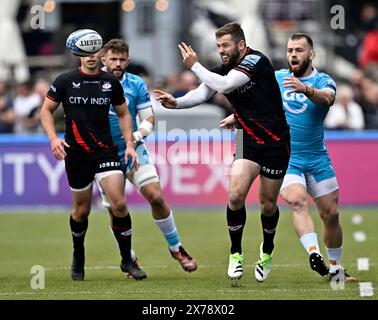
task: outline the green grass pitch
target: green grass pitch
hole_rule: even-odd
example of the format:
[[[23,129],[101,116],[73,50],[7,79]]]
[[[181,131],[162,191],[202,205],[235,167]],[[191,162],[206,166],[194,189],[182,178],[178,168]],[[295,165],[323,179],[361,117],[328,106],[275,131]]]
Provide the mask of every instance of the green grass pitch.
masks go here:
[[[243,240],[243,249],[246,262],[244,274],[238,287],[232,287],[226,275],[229,250],[229,240],[224,210],[175,210],[175,218],[182,242],[187,250],[196,258],[199,266],[197,270],[190,274],[183,271],[177,262],[170,257],[165,241],[152,219],[150,211],[132,211],[134,247],[142,267],[149,277],[142,281],[128,280],[119,268],[120,258],[115,241],[109,227],[108,216],[104,212],[91,214],[86,239],[86,277],[84,282],[73,282],[70,278],[70,267],[72,252],[72,245],[68,222],[69,212],[49,214],[25,213],[0,213],[0,300],[11,299],[74,299],[177,300],[222,300],[318,299],[377,299],[376,291],[372,297],[361,297],[358,283],[346,284],[344,290],[333,290],[328,282],[310,269],[307,256],[295,234],[289,212],[282,210],[276,238],[271,277],[263,283],[258,283],[254,278],[254,264],[258,256],[258,248],[262,238],[259,211],[249,208]],[[378,273],[376,272],[378,235],[377,231],[378,219],[378,208],[364,209],[341,209],[341,218],[344,234],[344,245],[343,264],[351,274],[357,277],[359,282],[371,282],[374,288],[378,282]],[[45,289],[31,289],[32,276],[31,269],[33,265],[42,265],[45,270]],[[370,266],[369,271],[357,271],[357,260],[360,256],[369,258]],[[366,241],[358,243],[352,235],[357,231],[365,231]],[[362,215],[362,222],[354,225],[351,220],[354,214]],[[319,235],[321,230],[320,219],[313,209],[314,217]],[[322,252],[325,256],[325,246],[321,243]]]

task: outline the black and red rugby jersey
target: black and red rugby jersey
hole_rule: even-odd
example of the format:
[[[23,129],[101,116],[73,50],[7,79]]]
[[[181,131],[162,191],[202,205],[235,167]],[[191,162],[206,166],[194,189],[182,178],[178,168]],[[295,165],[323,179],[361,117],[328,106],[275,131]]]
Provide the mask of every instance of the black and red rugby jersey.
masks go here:
[[[110,129],[108,116],[110,105],[119,105],[125,102],[123,89],[118,79],[111,74],[101,71],[95,75],[90,75],[83,73],[79,67],[78,69],[59,75],[50,87],[47,97],[54,101],[63,103],[66,127],[65,139],[71,147],[80,147],[90,154],[99,149],[114,148]]]
[[[247,135],[251,138],[251,142],[263,145],[280,142],[285,143],[289,141],[289,127],[286,121],[279,86],[276,80],[274,68],[267,57],[260,52],[247,48],[246,54],[233,65],[222,65],[215,67],[212,71],[221,75],[226,75],[233,69],[244,73],[250,78],[249,82],[225,95],[234,109],[234,113],[238,128],[242,128]]]

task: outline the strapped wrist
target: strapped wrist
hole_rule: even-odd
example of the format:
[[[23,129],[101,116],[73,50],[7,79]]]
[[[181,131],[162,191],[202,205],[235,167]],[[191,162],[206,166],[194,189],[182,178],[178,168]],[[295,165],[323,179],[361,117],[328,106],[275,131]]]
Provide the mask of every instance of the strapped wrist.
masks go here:
[[[150,122],[147,120],[143,120],[139,126],[138,130],[139,129],[143,129],[146,133],[146,137],[147,136],[153,132],[154,125]]]
[[[304,93],[308,98],[309,96],[309,98],[313,96],[315,92],[314,90],[315,89],[310,86],[304,85],[306,86],[305,89],[305,93]],[[311,88],[312,89],[312,93],[310,94],[308,90],[308,88]]]
[[[143,139],[143,135],[140,131],[136,131],[132,133],[134,134],[133,135],[136,143],[137,142],[138,142]]]

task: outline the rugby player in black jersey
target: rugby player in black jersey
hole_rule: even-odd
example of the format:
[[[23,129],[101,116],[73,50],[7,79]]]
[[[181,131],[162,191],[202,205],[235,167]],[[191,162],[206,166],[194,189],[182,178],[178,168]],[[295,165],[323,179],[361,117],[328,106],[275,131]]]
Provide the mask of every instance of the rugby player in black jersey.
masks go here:
[[[117,153],[117,148],[113,143],[110,131],[108,115],[110,104],[114,106],[118,116],[121,129],[127,148],[125,153],[126,163],[129,156],[135,168],[138,168],[138,159],[134,148],[131,118],[125,100],[122,88],[117,78],[110,74],[100,70],[101,51],[87,57],[80,57],[81,65],[78,69],[59,75],[50,87],[41,110],[41,121],[50,142],[52,151],[57,160],[65,160],[66,172],[73,199],[73,206],[70,222],[74,249],[71,270],[71,279],[80,281],[84,280],[84,269],[85,259],[84,240],[88,224],[88,218],[91,208],[93,180],[97,178],[107,195],[112,211],[111,224],[114,235],[118,243],[122,259],[121,264],[121,271],[132,275],[134,279],[144,279],[146,275],[131,258],[130,254],[131,242],[131,220],[127,207],[124,195],[124,180]],[[59,106],[61,102],[64,109],[66,129],[64,141],[57,136],[54,123],[53,113]]]
[[[274,70],[268,58],[260,52],[247,47],[243,30],[238,23],[233,22],[225,25],[216,32],[216,44],[223,63],[219,66],[210,71],[203,67],[198,61],[197,53],[184,42],[179,45],[184,64],[196,74],[202,81],[199,86],[182,97],[176,99],[168,93],[160,90],[155,90],[158,100],[167,108],[189,108],[204,102],[210,98],[217,92],[224,94],[230,102],[234,109],[235,124],[237,128],[236,139],[236,149],[231,171],[228,195],[227,220],[231,244],[231,253],[229,257],[228,277],[232,280],[240,279],[243,273],[243,264],[244,258],[241,245],[243,229],[246,221],[245,199],[254,180],[259,176],[260,180],[259,200],[261,209],[261,218],[263,233],[263,241],[260,246],[260,256],[255,268],[255,277],[257,281],[263,281],[269,276],[272,265],[273,241],[279,217],[279,210],[277,206],[277,200],[279,192],[288,164],[290,152],[290,139],[289,128],[286,121],[279,88],[275,78]],[[222,121],[219,126],[226,128],[231,124]]]

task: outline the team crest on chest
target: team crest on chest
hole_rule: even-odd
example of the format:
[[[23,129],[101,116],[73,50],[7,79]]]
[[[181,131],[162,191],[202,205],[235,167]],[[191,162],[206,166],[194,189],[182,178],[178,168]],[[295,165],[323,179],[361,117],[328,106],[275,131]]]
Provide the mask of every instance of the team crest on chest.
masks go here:
[[[105,82],[102,86],[102,91],[105,92],[111,91],[112,86],[110,82]]]

